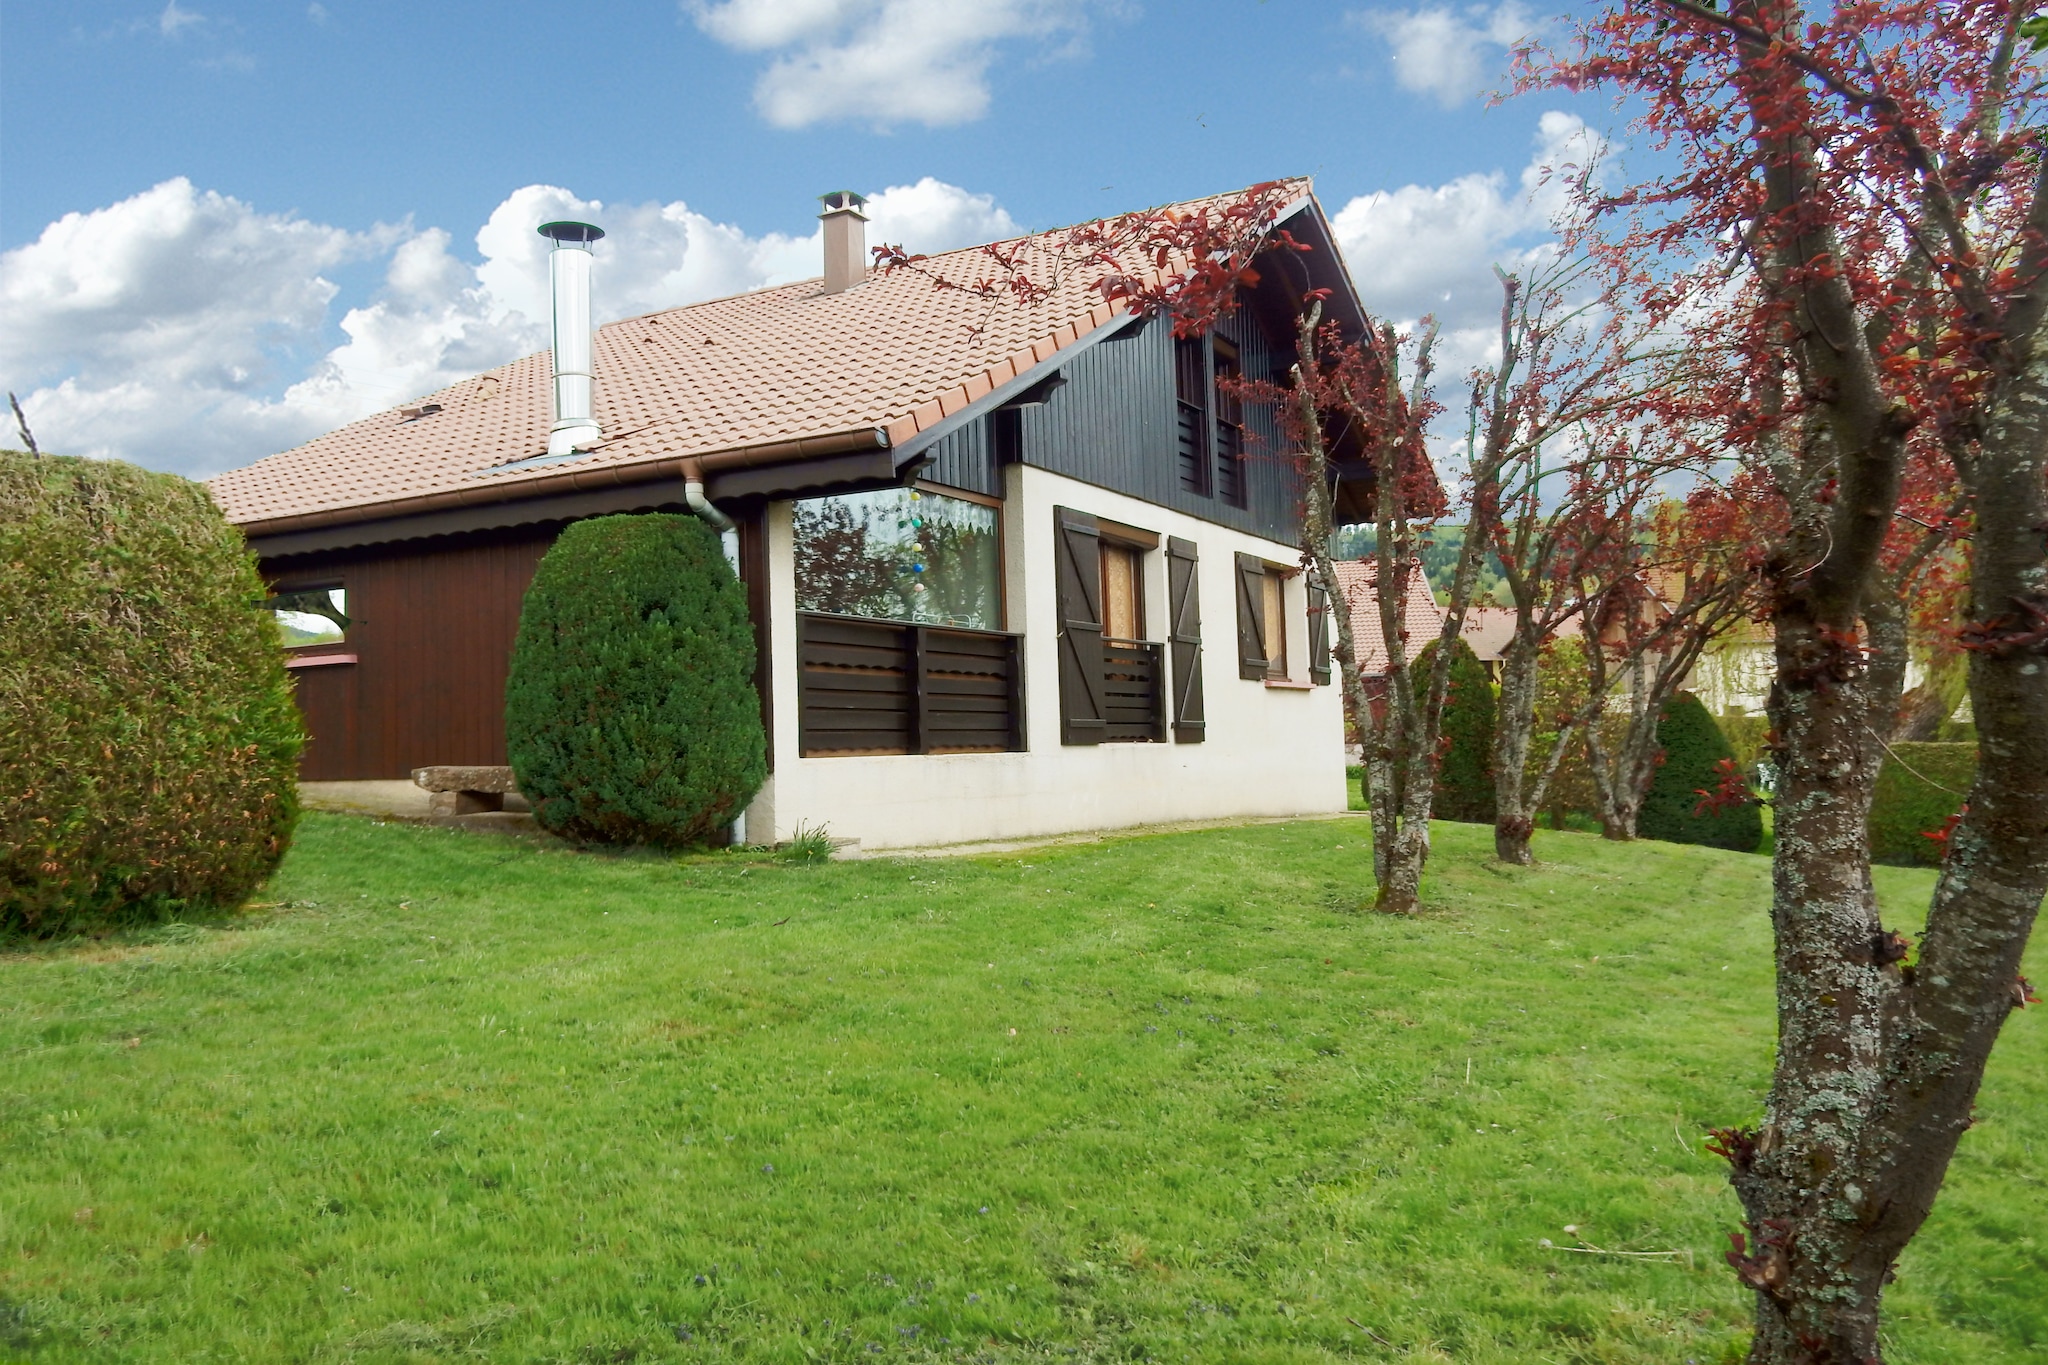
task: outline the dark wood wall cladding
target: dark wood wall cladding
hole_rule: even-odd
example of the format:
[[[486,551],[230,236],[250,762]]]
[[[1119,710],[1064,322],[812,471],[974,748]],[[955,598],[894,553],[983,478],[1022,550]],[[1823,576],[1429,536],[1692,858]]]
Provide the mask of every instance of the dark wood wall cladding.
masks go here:
[[[993,417],[969,422],[935,442],[926,450],[932,462],[918,473],[920,477],[935,483],[996,497],[1003,494],[996,441],[991,430]]]
[[[1243,506],[1231,506],[1211,479],[1205,489],[1191,487],[1181,447],[1183,409],[1176,382],[1176,347],[1166,321],[1153,320],[1079,352],[1060,369],[1067,381],[1044,402],[1018,411],[1020,458],[1031,465],[1286,544],[1299,539],[1300,487],[1270,404],[1244,405]],[[1261,327],[1242,313],[1219,326],[1218,334],[1238,347],[1238,361],[1247,379],[1271,379],[1278,355]],[[986,420],[969,425],[985,432]],[[1218,412],[1212,396],[1207,413]]]
[[[303,780],[403,779],[416,767],[435,764],[498,765],[506,762],[503,722],[504,690],[524,592],[559,526],[488,535],[295,557],[264,563],[265,578],[281,586],[341,583],[346,589],[350,620],[345,647],[359,662],[293,670],[310,740],[300,764]]]
[[[1005,751],[1023,749],[1023,705],[1020,637],[1008,634],[814,613],[798,613],[800,751],[807,756]]]

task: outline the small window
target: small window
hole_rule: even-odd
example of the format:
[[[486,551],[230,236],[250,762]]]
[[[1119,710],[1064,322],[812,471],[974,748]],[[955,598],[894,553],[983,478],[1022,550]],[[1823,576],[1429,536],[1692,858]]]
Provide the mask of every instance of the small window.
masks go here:
[[[1144,640],[1143,585],[1143,552],[1135,547],[1115,543],[1105,539],[1101,544],[1101,596],[1105,638],[1128,641]]]
[[[1265,628],[1264,640],[1267,653],[1267,677],[1285,680],[1288,676],[1287,663],[1285,599],[1285,578],[1279,573],[1269,569],[1261,579],[1263,593],[1262,612]]]
[[[346,612],[346,589],[340,586],[298,589],[276,593],[267,604],[275,614],[284,645],[290,649],[343,643],[349,622]]]
[[[801,501],[792,510],[797,606],[802,611],[989,630],[1002,629],[998,512],[994,508],[963,499],[910,488],[890,488],[869,492]]]

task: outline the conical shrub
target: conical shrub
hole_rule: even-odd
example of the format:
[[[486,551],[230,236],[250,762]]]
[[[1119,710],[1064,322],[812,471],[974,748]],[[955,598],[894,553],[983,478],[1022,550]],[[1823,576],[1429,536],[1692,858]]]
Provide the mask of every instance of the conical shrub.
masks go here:
[[[1761,814],[1753,800],[1718,806],[1703,803],[1703,793],[1718,793],[1724,784],[1723,760],[1734,763],[1734,749],[1704,704],[1691,692],[1678,692],[1666,701],[1659,719],[1658,740],[1664,754],[1639,813],[1637,829],[1641,837],[1754,853],[1762,839]]]
[[[1445,746],[1439,765],[1432,808],[1434,818],[1492,824],[1496,810],[1491,763],[1496,707],[1493,683],[1469,644],[1461,639],[1453,642],[1441,728]],[[1418,693],[1425,684],[1435,647],[1432,643],[1419,655],[1414,674]]]
[[[766,779],[765,740],[753,678],[756,649],[743,591],[712,532],[695,518],[666,514],[600,517],[570,525],[542,559],[525,600],[507,686],[506,723],[510,764],[542,827],[579,841],[676,847],[717,843]]]

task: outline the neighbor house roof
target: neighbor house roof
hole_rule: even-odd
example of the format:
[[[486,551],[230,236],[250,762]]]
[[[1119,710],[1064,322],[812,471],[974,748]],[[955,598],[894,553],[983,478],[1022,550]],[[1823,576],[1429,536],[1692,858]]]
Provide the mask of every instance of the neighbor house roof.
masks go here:
[[[1376,562],[1371,560],[1337,561],[1332,566],[1340,593],[1349,612],[1354,648],[1360,673],[1366,677],[1386,673],[1388,657],[1379,616]],[[1440,635],[1443,617],[1421,564],[1412,562],[1403,622],[1406,661],[1412,664],[1421,650]]]
[[[1499,662],[1513,637],[1517,622],[1517,613],[1512,607],[1476,606],[1468,607],[1463,626],[1463,637],[1481,663]]]
[[[852,289],[828,295],[817,278],[605,324],[595,332],[595,408],[605,441],[592,452],[543,462],[551,422],[552,352],[531,355],[211,480],[210,489],[228,517],[254,535],[362,517],[386,517],[639,481],[678,461],[753,450],[776,462],[902,445],[1109,323],[1119,313],[1092,288],[1103,268],[1053,269],[1063,231],[1035,234],[1004,244],[1031,278],[1052,288],[1036,300],[935,287],[933,277],[969,283],[997,273],[984,247],[933,255],[920,272],[874,273]],[[1234,197],[1217,196],[1173,207],[1185,209]]]

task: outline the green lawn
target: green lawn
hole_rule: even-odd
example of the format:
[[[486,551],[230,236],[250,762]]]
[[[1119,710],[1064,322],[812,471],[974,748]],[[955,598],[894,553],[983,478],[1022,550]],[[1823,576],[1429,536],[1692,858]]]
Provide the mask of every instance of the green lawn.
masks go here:
[[[1539,832],[1539,869],[1490,866],[1490,829],[1440,824],[1428,914],[1403,921],[1358,912],[1368,835],[1362,819],[1146,837],[970,861],[873,861],[815,866],[588,856],[498,838],[313,815],[266,900],[280,902],[233,923],[0,958],[0,1358],[45,1361],[611,1361],[851,1359],[1561,1362],[1723,1362],[1740,1346],[1747,1305],[1719,1257],[1738,1212],[1699,1128],[1755,1118],[1772,1035],[1763,859]],[[2037,1009],[2008,1027],[1949,1187],[1889,1297],[1894,1363],[2048,1359],[2048,1033]],[[1910,922],[1931,874],[1879,868],[1880,887]]]

